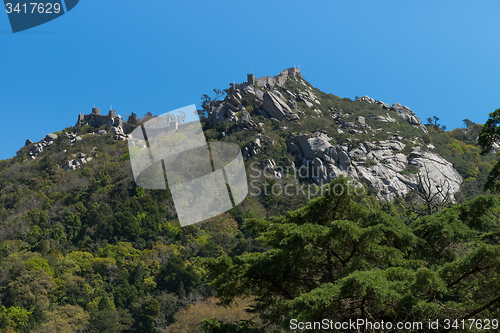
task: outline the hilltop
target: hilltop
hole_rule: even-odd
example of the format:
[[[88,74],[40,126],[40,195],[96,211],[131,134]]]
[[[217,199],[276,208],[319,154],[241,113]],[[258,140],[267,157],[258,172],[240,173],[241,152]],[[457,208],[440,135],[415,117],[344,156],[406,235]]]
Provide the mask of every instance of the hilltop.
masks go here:
[[[241,146],[248,162],[259,162],[262,168],[270,170],[278,178],[283,178],[283,170],[306,168],[309,180],[321,186],[342,174],[368,186],[380,200],[389,201],[405,196],[423,186],[430,195],[442,201],[455,201],[457,196],[471,197],[481,192],[481,188],[491,167],[492,156],[480,157],[476,140],[482,125],[472,124],[467,128],[446,132],[436,123],[423,125],[418,116],[407,106],[395,103],[391,106],[385,103],[366,96],[352,100],[323,92],[307,82],[297,68],[290,68],[273,77],[266,76],[257,79],[250,73],[246,82],[234,85],[225,90],[226,96],[222,101],[212,101],[204,108],[202,115],[207,123],[207,136],[214,139],[235,142]]]

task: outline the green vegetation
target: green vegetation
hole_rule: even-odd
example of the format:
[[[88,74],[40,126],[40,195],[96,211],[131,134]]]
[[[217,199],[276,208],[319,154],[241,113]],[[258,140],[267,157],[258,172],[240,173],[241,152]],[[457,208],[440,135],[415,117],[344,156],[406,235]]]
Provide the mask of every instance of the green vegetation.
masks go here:
[[[5,332],[43,332],[53,328],[60,332],[78,332],[84,328],[89,332],[156,332],[173,322],[175,313],[193,303],[198,297],[207,298],[213,293],[201,279],[202,268],[198,259],[226,254],[236,255],[259,248],[248,233],[240,232],[241,216],[236,209],[201,224],[180,228],[169,191],[145,190],[136,186],[132,176],[126,142],[114,140],[110,133],[102,136],[90,134],[71,146],[65,135],[60,135],[56,144],[47,147],[36,160],[23,161],[19,158],[30,148],[23,147],[17,156],[0,164],[0,215],[2,232],[0,238],[0,260],[1,288],[0,331]],[[75,171],[64,171],[61,166],[81,152],[94,159]],[[90,133],[96,129],[85,127],[65,130],[71,132]]]
[[[323,319],[342,322],[353,318],[373,321],[398,322],[426,322],[429,318],[438,320],[472,318],[479,314],[483,318],[497,318],[500,314],[500,291],[498,287],[498,272],[500,268],[500,246],[497,240],[500,230],[498,220],[499,206],[495,197],[479,196],[471,201],[419,219],[407,226],[399,219],[373,208],[368,208],[359,202],[364,198],[350,196],[346,190],[340,195],[332,194],[337,185],[347,189],[350,185],[341,177],[329,185],[325,196],[311,201],[303,208],[272,220],[248,219],[243,226],[256,234],[258,240],[271,248],[265,252],[246,254],[237,257],[223,256],[206,262],[206,277],[219,293],[224,303],[229,303],[238,296],[255,296],[254,308],[266,322],[279,326],[276,332],[289,332],[292,318],[304,322],[319,322]],[[207,319],[203,325],[206,332],[258,332],[258,326],[248,321],[237,323],[224,323]],[[427,326],[412,332],[433,332]],[[324,332],[324,329],[312,329],[311,332]],[[331,329],[332,332],[355,331]]]
[[[478,141],[482,149],[481,154],[487,156],[493,152],[498,152],[498,145],[500,142],[500,109],[498,109],[491,113],[490,114],[488,120],[482,128]],[[491,170],[486,183],[485,188],[494,191],[499,192],[500,188],[500,161],[498,161]]]

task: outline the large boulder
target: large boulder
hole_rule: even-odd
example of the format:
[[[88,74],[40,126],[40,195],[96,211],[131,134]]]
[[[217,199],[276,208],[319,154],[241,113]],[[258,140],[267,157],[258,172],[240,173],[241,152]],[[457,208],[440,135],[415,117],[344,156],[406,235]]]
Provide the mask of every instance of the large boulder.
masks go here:
[[[243,127],[250,128],[255,128],[256,126],[254,122],[252,120],[249,113],[245,110],[242,110],[241,113],[241,124]]]
[[[225,111],[224,105],[225,104],[221,103],[209,114],[209,121],[212,128],[216,127],[221,123],[222,123],[225,118]]]
[[[304,154],[307,159],[314,159],[318,152],[327,150],[331,145],[328,140],[325,136],[311,137],[308,135],[302,135],[297,138],[297,141]]]
[[[58,138],[58,136],[54,134],[48,133],[50,134],[47,134],[44,140],[47,142],[54,141]]]
[[[226,99],[225,97],[225,101],[226,101],[232,105],[237,107],[240,103],[241,105],[241,96],[237,91],[236,93],[227,95]]]
[[[255,90],[253,86],[254,85],[247,85],[243,90],[244,92],[250,94],[255,95]]]
[[[299,120],[298,115],[291,110],[288,105],[273,93],[266,92],[263,96],[263,103],[262,107],[271,118],[275,118],[281,121],[284,120],[295,121]]]
[[[372,104],[376,104],[380,106],[384,109],[390,109],[390,108],[388,104],[381,101],[379,101],[369,97],[370,96],[365,96],[361,97],[357,97],[356,100],[357,101],[363,101]]]
[[[256,96],[258,100],[263,100],[264,96],[264,92],[263,91],[259,89],[255,89],[255,96]]]
[[[426,127],[421,123],[420,118],[415,116],[415,113],[405,106],[400,106],[402,105],[398,103],[394,103],[390,109],[390,110],[394,111],[401,117],[413,126],[421,129],[426,133],[428,132]]]
[[[458,191],[463,180],[459,173],[454,168],[452,164],[440,156],[430,152],[426,152],[412,151],[409,158],[411,164],[419,168],[420,172],[420,177],[427,180],[427,187],[431,194],[435,195],[442,200],[447,193],[454,194]]]
[[[256,139],[248,144],[243,149],[242,153],[244,158],[247,158],[258,157],[260,153],[262,147],[260,134],[258,134]]]

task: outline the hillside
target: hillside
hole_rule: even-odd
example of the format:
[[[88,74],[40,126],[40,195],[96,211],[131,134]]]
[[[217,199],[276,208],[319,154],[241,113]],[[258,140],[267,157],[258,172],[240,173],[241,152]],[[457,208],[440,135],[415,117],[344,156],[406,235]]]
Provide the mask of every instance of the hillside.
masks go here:
[[[41,141],[34,143],[28,140],[13,158],[0,162],[0,329],[11,329],[18,332],[43,332],[55,327],[63,332],[76,332],[83,326],[90,332],[160,332],[172,322],[180,309],[213,296],[215,292],[202,277],[205,271],[204,258],[214,258],[222,255],[235,256],[269,250],[269,245],[255,240],[255,230],[242,228],[246,219],[254,217],[269,219],[303,207],[312,198],[322,196],[321,186],[343,175],[358,181],[365,196],[356,199],[369,206],[384,206],[397,212],[405,225],[419,216],[391,206],[391,201],[423,205],[412,195],[421,185],[441,203],[435,210],[443,210],[448,204],[469,200],[484,192],[483,186],[495,160],[495,155],[480,156],[476,140],[482,125],[474,124],[466,129],[443,130],[438,124],[423,125],[413,111],[399,104],[390,105],[365,97],[354,100],[324,93],[307,82],[297,69],[288,69],[274,77],[255,78],[251,74],[246,82],[226,89],[222,100],[205,95],[203,107],[199,112],[207,140],[237,143],[242,149],[249,181],[249,195],[241,205],[206,222],[180,228],[170,191],[146,190],[136,186],[130,165],[127,141],[131,129],[152,116],[124,121],[113,113],[100,117],[79,117],[76,125],[48,135]],[[234,312],[243,318],[243,309]]]
[[[307,168],[308,172],[298,177],[299,182],[308,180],[319,185],[326,183],[342,174],[365,184],[380,200],[389,201],[406,196],[417,188],[422,181],[418,173],[429,179],[429,192],[436,193],[441,188],[447,188],[438,196],[449,196],[451,201],[469,199],[480,193],[494,161],[494,155],[480,156],[477,140],[482,125],[470,123],[466,129],[457,128],[448,133],[436,121],[425,126],[409,107],[396,103],[391,106],[366,96],[352,100],[325,93],[306,82],[297,68],[290,68],[274,77],[264,77],[256,79],[250,74],[247,82],[232,86],[224,92],[228,95],[221,101],[210,101],[211,105],[204,109],[208,129],[206,133],[209,138],[239,143],[243,149],[243,153],[249,163],[259,162],[261,167],[267,168],[276,175],[283,173],[290,176],[290,169]]]

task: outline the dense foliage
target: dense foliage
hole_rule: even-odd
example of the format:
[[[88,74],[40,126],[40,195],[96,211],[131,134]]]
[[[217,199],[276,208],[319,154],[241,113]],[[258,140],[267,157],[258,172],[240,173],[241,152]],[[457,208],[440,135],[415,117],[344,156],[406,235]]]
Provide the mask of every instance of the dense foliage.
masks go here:
[[[131,171],[125,142],[113,140],[111,133],[100,136],[92,133],[92,127],[82,128],[68,128],[67,132],[78,131],[83,139],[70,146],[68,138],[60,133],[56,143],[47,147],[36,160],[28,160],[26,154],[28,147],[21,149],[17,156],[0,164],[0,215],[2,231],[0,237],[0,330],[23,332],[40,332],[52,329],[57,332],[157,332],[174,321],[174,314],[180,309],[212,295],[212,291],[201,279],[200,259],[225,254],[237,255],[256,249],[250,235],[240,232],[241,213],[235,209],[201,224],[180,228],[169,191],[150,191],[136,187]],[[64,171],[61,166],[82,153],[94,159],[75,171]]]
[[[227,303],[237,296],[255,296],[255,309],[264,318],[280,327],[277,331],[290,331],[294,319],[300,322],[320,322],[324,319],[340,322],[360,319],[374,321],[427,323],[429,319],[444,323],[448,320],[465,320],[477,317],[495,319],[500,315],[500,256],[498,210],[497,199],[492,196],[479,196],[473,200],[450,208],[434,215],[421,218],[408,226],[399,219],[386,214],[378,209],[368,208],[359,202],[362,198],[332,190],[337,187],[348,188],[348,182],[341,178],[330,183],[325,196],[310,201],[305,207],[269,221],[256,219],[246,221],[245,226],[256,234],[258,240],[271,247],[264,253],[245,254],[237,257],[223,256],[207,261],[207,278]],[[203,326],[210,332],[247,332],[252,330],[248,322],[230,325],[211,320]],[[310,330],[316,332],[359,332],[359,330],[324,328]],[[424,326],[404,331],[427,332],[435,331]],[[442,323],[440,332],[448,332]],[[366,332],[376,332],[367,328]]]

